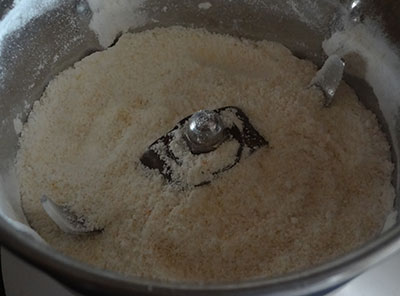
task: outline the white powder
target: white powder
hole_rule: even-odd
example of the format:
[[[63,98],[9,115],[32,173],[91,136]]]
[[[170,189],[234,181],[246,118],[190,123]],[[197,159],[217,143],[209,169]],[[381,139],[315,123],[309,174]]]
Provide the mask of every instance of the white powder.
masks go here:
[[[15,35],[17,31],[23,28],[31,21],[42,15],[48,11],[55,8],[60,2],[59,0],[45,0],[41,1],[23,0],[15,0],[12,9],[9,9],[4,17],[0,20],[0,57],[1,57],[5,48],[7,36],[8,37],[13,34]],[[8,72],[8,69],[6,69],[2,66],[0,66],[0,87],[4,87],[4,80],[5,76]],[[16,58],[13,56],[12,60]]]
[[[127,32],[130,28],[139,26],[144,24],[147,18],[145,14],[140,11],[141,6],[146,0],[115,0],[111,1],[107,0],[88,0],[89,7],[92,11],[93,15],[89,25],[90,28],[96,33],[100,43],[105,48],[111,45],[120,32]]]
[[[18,114],[16,118],[15,117],[13,121],[14,129],[16,134],[19,135],[22,131],[23,124],[20,117],[22,115]]]
[[[203,2],[198,4],[198,8],[203,10],[207,10],[212,7],[212,4],[209,2]]]
[[[365,63],[366,68],[365,77],[360,77],[365,79],[372,87],[376,96],[379,100],[380,108],[387,120],[391,135],[396,133],[395,118],[399,109],[398,99],[400,96],[400,85],[397,78],[400,77],[400,59],[394,47],[386,38],[384,33],[377,23],[367,19],[362,23],[353,24],[350,19],[343,19],[345,25],[344,30],[336,32],[328,39],[324,41],[323,48],[327,55],[337,54],[342,57],[355,53],[359,55]],[[392,137],[394,143],[393,148],[398,156],[399,155],[397,137]],[[389,219],[387,226],[390,222],[395,222],[395,219]],[[398,188],[400,188],[400,182],[398,182]],[[397,216],[396,212],[391,216]]]
[[[36,103],[22,134],[17,166],[24,211],[30,223],[47,242],[62,252],[92,265],[130,275],[181,281],[239,280],[260,276],[272,276],[312,266],[357,247],[378,234],[393,204],[394,190],[391,184],[392,165],[388,145],[374,115],[360,104],[354,93],[344,82],[339,88],[331,108],[323,108],[323,94],[318,90],[308,86],[317,69],[312,63],[294,57],[289,50],[277,43],[244,41],[199,30],[169,28],[122,36],[114,47],[87,57],[59,75],[49,85],[40,101]],[[152,142],[171,129],[179,120],[201,109],[214,109],[232,104],[242,109],[255,127],[269,142],[269,146],[261,148],[208,185],[189,190],[179,190],[167,184],[159,172],[145,169],[138,159]],[[60,231],[44,212],[39,201],[42,194],[50,195],[58,204],[67,204],[93,224],[105,228],[101,235],[73,237]]]
[[[362,57],[366,64],[366,69],[365,78],[372,86],[376,95],[382,100],[379,101],[387,103],[380,106],[385,115],[389,118],[395,114],[393,112],[397,111],[397,99],[400,95],[400,86],[397,79],[400,77],[400,59],[390,44],[385,38],[379,27],[375,24],[366,22],[366,24],[358,24],[354,26],[347,27],[344,31],[340,31],[335,33],[327,40],[323,44],[324,51],[329,55],[336,54],[340,56],[344,56],[350,53],[357,53]],[[391,99],[392,95],[396,100]],[[389,120],[390,124],[394,120]]]
[[[25,0],[15,0],[13,8],[9,10],[5,17],[0,21],[0,51],[1,53],[4,38],[16,31],[24,27],[27,23],[43,14],[48,11],[56,7],[60,2],[59,0],[43,0],[39,1]]]
[[[212,151],[206,154],[194,155],[189,152],[189,148],[183,138],[182,131],[178,130],[175,134],[174,138],[170,145],[171,150],[181,163],[180,165],[170,161],[168,162],[172,165],[173,171],[172,177],[173,181],[179,183],[180,186],[188,187],[205,182],[211,181],[216,178],[212,174],[230,165],[235,162],[237,152],[239,148],[239,143],[235,140],[227,141],[221,144],[216,151]]]
[[[16,116],[13,120],[14,132],[15,130],[16,135],[20,135],[22,131],[23,127],[22,117],[24,112],[26,115],[30,109],[30,106],[28,102],[26,101],[24,101],[24,108],[23,113],[19,113]],[[5,124],[5,123],[6,122],[2,123]]]

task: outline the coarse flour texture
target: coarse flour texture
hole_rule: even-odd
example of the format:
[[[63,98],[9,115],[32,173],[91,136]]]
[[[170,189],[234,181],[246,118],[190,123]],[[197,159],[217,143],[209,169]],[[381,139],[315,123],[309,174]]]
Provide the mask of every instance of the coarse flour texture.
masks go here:
[[[63,253],[92,265],[124,274],[176,281],[224,281],[276,275],[316,265],[355,248],[369,240],[379,233],[393,204],[394,190],[391,184],[392,165],[389,146],[373,114],[361,105],[352,89],[342,82],[331,108],[323,108],[322,91],[307,86],[316,72],[316,67],[310,62],[296,58],[281,44],[266,41],[256,42],[237,39],[200,30],[173,27],[123,35],[115,46],[88,56],[52,80],[24,126],[17,158],[17,168],[24,211],[32,227],[51,245]],[[229,105],[237,106],[245,112],[254,126],[269,142],[269,146],[260,149],[206,186],[182,190],[167,183],[158,172],[147,169],[140,164],[139,158],[151,143],[171,129],[181,119],[201,109],[214,109]],[[58,203],[68,205],[94,225],[105,229],[101,234],[85,236],[68,235],[59,230],[42,209],[39,201],[42,194],[48,195]]]

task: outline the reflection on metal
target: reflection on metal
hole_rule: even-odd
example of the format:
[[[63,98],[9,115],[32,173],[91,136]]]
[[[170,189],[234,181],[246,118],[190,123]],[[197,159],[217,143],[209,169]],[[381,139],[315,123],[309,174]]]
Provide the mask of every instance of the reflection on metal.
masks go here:
[[[202,153],[211,151],[215,149],[215,147],[222,143],[226,139],[225,127],[220,115],[220,114],[214,111],[206,110],[200,110],[192,115],[189,120],[186,131],[186,136],[188,140],[191,150],[196,153]]]
[[[363,19],[362,8],[361,10],[362,1],[360,0],[354,0],[350,5],[350,20],[354,23],[358,23],[362,21]]]
[[[340,83],[342,79],[345,65],[344,61],[340,57],[336,55],[331,55],[325,62],[320,70],[316,73],[315,77],[311,80],[311,86],[315,86],[321,89],[324,94],[325,98],[324,106],[327,107],[332,103],[333,98]]]
[[[47,214],[56,225],[63,231],[70,234],[85,234],[96,233],[100,232],[99,230],[92,228],[87,225],[87,220],[83,217],[79,216],[73,212],[67,207],[58,205],[53,201],[45,195],[43,195],[40,200],[41,204],[43,208]]]

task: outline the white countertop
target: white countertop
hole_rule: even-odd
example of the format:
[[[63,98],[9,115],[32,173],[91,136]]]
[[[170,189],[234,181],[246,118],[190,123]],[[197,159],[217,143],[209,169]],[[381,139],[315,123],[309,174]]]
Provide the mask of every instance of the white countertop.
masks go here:
[[[331,296],[400,296],[400,253],[399,253],[389,258],[384,262],[372,269],[371,269],[350,282],[337,292]]]

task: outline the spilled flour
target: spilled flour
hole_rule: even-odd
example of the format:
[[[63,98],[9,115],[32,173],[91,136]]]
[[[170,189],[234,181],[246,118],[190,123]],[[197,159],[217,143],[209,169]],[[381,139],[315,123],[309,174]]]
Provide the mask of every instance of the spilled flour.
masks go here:
[[[48,243],[65,254],[93,265],[125,274],[175,281],[219,281],[244,279],[261,276],[272,276],[312,266],[344,253],[368,241],[380,232],[394,199],[394,189],[390,183],[393,165],[390,161],[389,146],[373,114],[360,104],[352,89],[342,82],[331,108],[322,108],[323,98],[321,91],[308,86],[317,69],[312,63],[294,57],[289,50],[276,42],[253,42],[191,29],[173,27],[122,36],[115,46],[105,51],[92,54],[62,73],[51,82],[40,100],[36,102],[22,133],[17,160],[17,168],[24,210],[31,225]],[[269,146],[260,149],[206,186],[182,190],[168,184],[157,171],[151,171],[143,167],[138,159],[152,142],[170,130],[179,120],[201,109],[214,109],[228,105],[237,106],[245,112],[258,132],[268,140]],[[50,195],[58,204],[65,204],[97,226],[104,227],[102,234],[88,236],[71,236],[60,231],[44,212],[39,201],[42,194]]]

